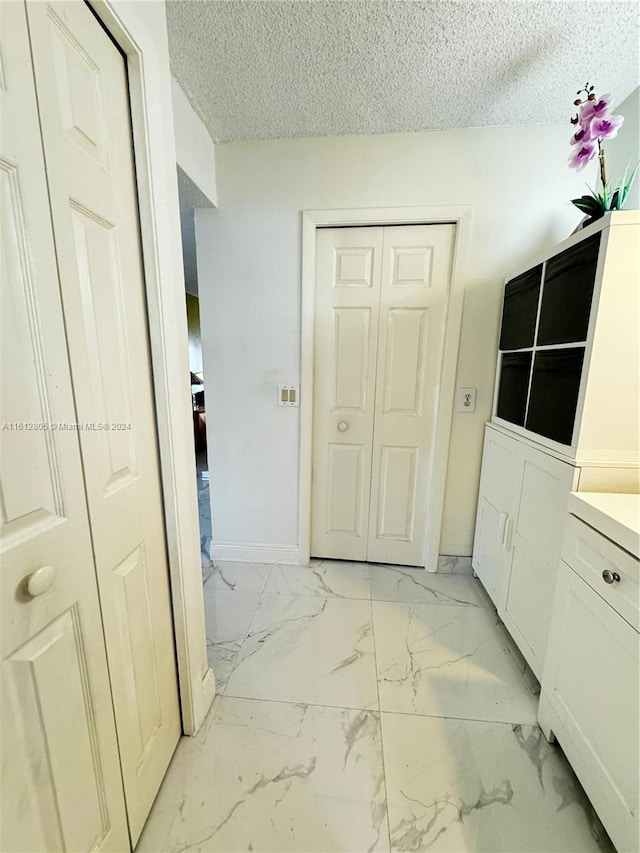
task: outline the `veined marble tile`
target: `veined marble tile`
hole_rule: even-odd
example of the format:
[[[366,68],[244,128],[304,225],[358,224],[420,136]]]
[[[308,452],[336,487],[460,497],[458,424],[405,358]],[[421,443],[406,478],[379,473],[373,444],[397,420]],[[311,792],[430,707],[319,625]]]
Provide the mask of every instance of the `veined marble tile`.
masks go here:
[[[465,577],[446,574],[429,573],[422,569],[382,565],[369,565],[371,596],[373,600],[417,602],[458,605],[486,605],[486,600],[478,588],[480,582],[472,577]]]
[[[319,851],[384,851],[389,849],[381,743],[378,714],[373,712],[220,697],[214,706],[212,723],[194,772],[186,786],[173,826],[162,850],[177,853],[185,851]]]
[[[305,596],[271,595],[264,594],[259,603],[248,636],[243,645],[225,691],[226,695],[367,709],[377,708],[377,691],[370,601]]]
[[[388,711],[479,720],[520,723],[536,723],[537,700],[527,685],[496,626],[497,617],[489,608],[373,601],[373,607],[377,664],[381,710]]]
[[[595,853],[614,853],[609,841],[568,764],[558,749],[549,745],[538,727],[443,719],[382,713],[382,724],[391,842],[393,851],[430,851],[434,853]]]
[[[368,564],[343,561],[319,560],[308,566],[274,565],[264,591],[268,593],[280,593],[302,595],[316,595],[327,597],[362,599],[370,599]]]
[[[437,562],[438,573],[471,576],[473,572],[471,562],[472,558],[467,556],[463,557],[462,556],[440,555]]]
[[[210,557],[212,537],[212,526],[210,496],[209,474],[206,464],[206,454],[199,455],[196,468],[198,496],[200,541],[201,549],[201,560],[203,568],[208,567],[210,563]],[[203,579],[207,579],[203,571]]]
[[[213,588],[239,592],[256,592],[261,593],[264,589],[271,570],[272,566],[267,564],[223,561],[214,560],[205,583]]]
[[[260,592],[238,592],[227,589],[222,589],[207,585],[204,589],[205,619],[208,661],[215,674],[217,692],[223,691],[242,645],[259,602]]]

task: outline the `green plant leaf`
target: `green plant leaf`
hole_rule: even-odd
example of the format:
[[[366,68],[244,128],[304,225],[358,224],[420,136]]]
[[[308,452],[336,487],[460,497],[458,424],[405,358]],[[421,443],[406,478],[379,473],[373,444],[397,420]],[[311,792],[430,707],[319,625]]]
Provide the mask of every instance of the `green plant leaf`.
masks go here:
[[[578,199],[578,200],[570,202],[576,207],[584,213],[588,214],[590,216],[599,216],[602,212],[602,207],[597,207],[595,208],[588,204],[586,204]]]
[[[619,190],[619,209],[623,209],[622,208],[630,190],[639,168],[640,164],[639,162],[627,179],[628,167],[627,168],[621,177],[618,182]]]
[[[584,195],[580,198],[586,202],[592,202],[596,204],[600,204],[600,199],[598,195],[596,194],[592,194],[594,195]]]
[[[605,195],[602,193],[596,193],[587,183],[587,186],[591,193],[590,197],[594,198],[602,210],[606,210],[605,201]]]
[[[571,203],[580,210],[588,214],[600,214],[603,210],[601,202],[592,196],[585,195],[580,198],[571,200]]]

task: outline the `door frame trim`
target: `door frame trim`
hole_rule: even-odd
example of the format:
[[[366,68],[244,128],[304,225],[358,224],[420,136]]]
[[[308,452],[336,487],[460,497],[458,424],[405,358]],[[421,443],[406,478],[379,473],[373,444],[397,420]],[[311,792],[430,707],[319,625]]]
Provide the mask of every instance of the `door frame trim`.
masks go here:
[[[207,662],[194,445],[189,388],[186,382],[188,367],[187,330],[182,263],[175,144],[166,27],[163,20],[163,32],[154,32],[139,14],[131,0],[88,0],[89,4],[126,57],[147,310],[167,551],[183,733],[193,736],[200,728],[215,696],[215,677]]]
[[[472,209],[469,205],[452,205],[315,210],[302,211],[301,367],[299,495],[299,559],[302,564],[308,564],[310,557],[311,521],[312,453],[316,253],[316,232],[319,227],[451,224],[456,226],[450,283],[445,324],[445,334],[433,450],[432,467],[428,479],[430,495],[428,505],[424,566],[427,571],[436,572],[442,523],[457,365],[464,294],[465,268],[470,236]]]

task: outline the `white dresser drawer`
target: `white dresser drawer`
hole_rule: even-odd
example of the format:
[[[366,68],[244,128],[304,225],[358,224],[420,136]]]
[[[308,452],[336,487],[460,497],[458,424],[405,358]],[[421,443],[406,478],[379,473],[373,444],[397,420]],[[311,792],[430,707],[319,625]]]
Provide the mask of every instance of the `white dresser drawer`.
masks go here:
[[[640,630],[640,563],[635,557],[617,546],[598,532],[574,516],[569,516],[566,527],[562,556],[564,561],[581,577],[628,622],[634,627],[636,631]],[[617,578],[608,584],[605,577],[609,580]]]

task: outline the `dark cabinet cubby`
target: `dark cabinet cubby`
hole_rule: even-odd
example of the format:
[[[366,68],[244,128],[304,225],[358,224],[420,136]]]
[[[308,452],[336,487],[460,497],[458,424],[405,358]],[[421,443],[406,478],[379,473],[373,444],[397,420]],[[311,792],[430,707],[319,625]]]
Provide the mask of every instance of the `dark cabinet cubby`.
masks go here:
[[[497,416],[517,425],[524,426],[527,404],[532,356],[531,351],[520,353],[507,353],[502,356],[496,412]]]
[[[546,264],[536,346],[543,346],[572,343],[585,341],[587,337],[600,243],[600,233],[574,246],[551,258]]]
[[[584,356],[584,347],[539,351],[535,355],[526,421],[526,428],[538,434],[565,445],[571,445],[581,379]]]
[[[533,346],[542,276],[542,265],[539,265],[508,282],[505,287],[500,340],[499,348],[503,351],[508,350],[515,350]]]

